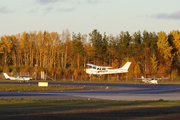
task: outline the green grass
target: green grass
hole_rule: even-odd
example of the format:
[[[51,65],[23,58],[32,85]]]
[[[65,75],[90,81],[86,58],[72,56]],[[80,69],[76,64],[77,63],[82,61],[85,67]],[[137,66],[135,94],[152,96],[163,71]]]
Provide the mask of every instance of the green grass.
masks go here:
[[[40,87],[37,85],[29,85],[31,84],[27,85],[25,85],[21,84],[23,85],[11,84],[0,84],[0,92],[23,92],[27,91],[25,92],[36,91],[59,91],[72,90],[76,90],[85,88],[83,87],[67,86],[63,86],[55,85],[57,86],[53,85],[49,85],[48,87]]]
[[[104,101],[100,100],[96,101],[88,100],[46,100],[38,99],[40,100],[28,99],[29,100],[21,99],[0,99],[0,119],[3,120],[10,120],[14,119],[23,120],[23,119],[30,120],[50,120],[48,119],[55,120],[63,119],[67,120],[71,119],[76,120],[106,120],[129,119],[138,120],[161,119],[166,120],[179,119],[180,115],[180,101],[165,101],[161,100],[157,101]]]

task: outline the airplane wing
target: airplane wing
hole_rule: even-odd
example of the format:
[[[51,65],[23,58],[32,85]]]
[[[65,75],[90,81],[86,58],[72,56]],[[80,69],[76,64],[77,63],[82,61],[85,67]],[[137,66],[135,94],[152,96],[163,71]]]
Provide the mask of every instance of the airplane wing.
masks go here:
[[[145,78],[132,78],[135,79],[141,79],[141,80]]]
[[[159,80],[166,79],[170,79],[167,77],[163,78],[155,78],[153,79]]]
[[[30,77],[30,75],[20,75],[17,77]]]
[[[106,68],[111,68],[113,67],[105,66],[99,66],[97,67]]]
[[[157,80],[166,79],[170,79],[167,77],[165,78],[133,78],[135,79],[139,79],[144,80],[142,79],[149,80]]]
[[[147,80],[151,80],[155,78],[144,78],[144,76],[140,77],[142,78],[134,78],[134,79]]]
[[[145,76],[140,77],[142,78],[135,78],[133,79],[138,79],[142,80],[143,79],[147,79],[143,77]]]
[[[87,63],[87,65],[92,66],[90,67],[95,67],[97,65]]]
[[[87,63],[87,65],[88,65],[92,67],[96,67],[107,68],[111,68],[113,67],[105,66],[99,66],[92,64]]]

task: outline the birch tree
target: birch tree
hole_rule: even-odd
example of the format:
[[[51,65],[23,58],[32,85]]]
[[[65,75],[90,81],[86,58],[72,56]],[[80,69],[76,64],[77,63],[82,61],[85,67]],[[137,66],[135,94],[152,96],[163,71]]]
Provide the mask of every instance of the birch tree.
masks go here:
[[[171,67],[173,58],[173,55],[171,54],[172,48],[173,50],[172,45],[171,47],[168,41],[168,38],[165,32],[160,32],[159,34],[158,32],[157,46],[161,56],[163,59],[163,63],[161,64],[164,64],[167,71],[168,72],[170,72]]]

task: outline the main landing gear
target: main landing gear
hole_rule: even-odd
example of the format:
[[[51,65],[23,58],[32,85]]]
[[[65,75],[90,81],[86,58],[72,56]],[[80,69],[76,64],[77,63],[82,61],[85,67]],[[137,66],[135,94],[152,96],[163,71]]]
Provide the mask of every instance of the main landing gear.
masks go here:
[[[99,77],[101,79],[104,77],[101,75],[95,75],[97,79]],[[91,81],[91,79],[92,77],[90,73],[89,77]]]

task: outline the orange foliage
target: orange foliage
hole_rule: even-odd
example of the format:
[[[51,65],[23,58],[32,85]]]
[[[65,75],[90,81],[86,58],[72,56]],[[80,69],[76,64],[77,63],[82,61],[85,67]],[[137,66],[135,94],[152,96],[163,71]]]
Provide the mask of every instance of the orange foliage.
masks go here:
[[[164,65],[162,64],[161,63],[158,67],[158,76],[160,77],[164,77],[166,75],[166,71]]]
[[[167,36],[165,32],[159,32],[158,35],[154,34],[153,33],[153,37],[148,39],[148,34],[146,41],[140,42],[136,45],[133,41],[133,37],[125,34],[115,37],[111,36],[107,38],[107,44],[104,44],[104,48],[97,47],[95,52],[94,48],[92,41],[86,42],[86,39],[84,37],[84,43],[82,39],[78,41],[83,43],[83,49],[81,49],[81,52],[77,52],[73,53],[74,49],[72,46],[73,44],[69,30],[67,30],[60,35],[56,32],[49,33],[48,31],[42,32],[40,31],[36,32],[36,31],[28,33],[26,31],[20,34],[16,35],[6,36],[7,35],[1,37],[0,46],[0,52],[1,56],[0,59],[2,67],[7,65],[7,70],[3,69],[1,70],[8,71],[12,71],[8,67],[12,65],[16,67],[17,71],[22,73],[26,73],[30,71],[32,75],[36,70],[39,74],[41,70],[46,71],[49,75],[53,76],[55,73],[60,76],[67,77],[74,75],[76,80],[81,74],[85,78],[89,77],[83,70],[86,63],[90,63],[98,65],[112,66],[114,68],[118,68],[126,63],[126,61],[130,61],[131,65],[127,74],[132,77],[136,75],[140,76],[141,74],[146,72],[147,75],[157,74],[160,76],[167,76],[171,75],[176,76],[172,69],[179,69],[180,67],[179,63],[180,57],[180,36],[179,31],[173,31]],[[98,37],[99,43],[96,44],[103,44],[103,35],[100,35],[98,31],[99,39]],[[127,36],[129,41],[127,45],[123,43]],[[19,66],[27,66],[29,67],[18,70]],[[151,44],[153,38],[153,39],[157,43]],[[151,56],[153,53],[154,55],[153,62]],[[37,63],[39,68],[40,69],[34,67]],[[97,55],[96,51],[99,49],[100,51]],[[157,68],[156,64],[160,64]],[[136,37],[139,38],[137,35],[140,34],[136,34]],[[117,74],[111,76],[113,77],[117,75]],[[127,60],[128,57],[131,60]],[[76,69],[79,68],[79,70]]]
[[[115,68],[119,68],[119,62],[116,58],[112,63],[112,67]]]
[[[75,81],[77,79],[78,75],[78,70],[74,70]]]

